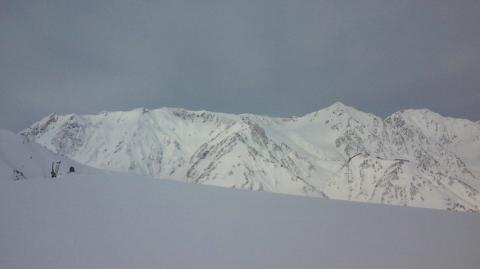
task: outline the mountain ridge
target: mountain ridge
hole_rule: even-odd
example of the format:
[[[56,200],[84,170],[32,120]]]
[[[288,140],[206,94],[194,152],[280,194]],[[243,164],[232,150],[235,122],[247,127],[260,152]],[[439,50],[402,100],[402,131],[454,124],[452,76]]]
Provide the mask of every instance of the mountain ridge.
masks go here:
[[[480,156],[475,149],[480,149],[480,126],[472,121],[445,117],[426,109],[397,111],[384,119],[338,102],[328,107],[299,117],[273,117],[250,114],[232,114],[203,111],[191,111],[179,108],[163,108],[152,110],[140,108],[125,112],[104,112],[94,115],[62,115],[52,114],[19,133],[24,136],[72,159],[95,167],[125,172],[130,171],[138,174],[227,187],[326,197],[347,200],[458,210],[478,211],[480,204]]]

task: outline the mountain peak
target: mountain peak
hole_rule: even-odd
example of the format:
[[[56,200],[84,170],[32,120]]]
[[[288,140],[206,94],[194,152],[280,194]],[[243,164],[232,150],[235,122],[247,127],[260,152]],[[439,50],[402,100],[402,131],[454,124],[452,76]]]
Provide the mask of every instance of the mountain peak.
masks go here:
[[[326,108],[330,109],[334,109],[343,108],[350,107],[341,102],[338,101],[334,103],[328,107]]]
[[[355,121],[360,122],[366,125],[370,125],[374,120],[381,121],[380,118],[370,113],[364,112],[340,102],[336,102],[329,106],[318,111],[307,114],[301,118],[306,119],[311,122],[313,121],[322,122],[333,122],[341,123],[339,122],[347,123],[350,119],[354,119]]]
[[[345,112],[351,114],[369,114],[371,113],[364,112],[357,109],[351,106],[345,105],[344,103],[340,102],[335,102],[335,103],[319,111],[323,111],[338,112]]]

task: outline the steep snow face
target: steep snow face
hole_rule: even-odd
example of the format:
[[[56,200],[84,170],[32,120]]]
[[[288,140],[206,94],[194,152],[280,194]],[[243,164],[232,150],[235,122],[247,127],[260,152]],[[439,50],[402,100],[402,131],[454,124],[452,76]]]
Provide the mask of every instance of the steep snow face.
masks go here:
[[[277,118],[246,114],[236,115],[169,108],[154,110],[138,109],[126,112],[107,112],[96,115],[51,115],[20,133],[29,139],[85,164],[117,171],[128,171],[138,174],[228,187],[317,196],[357,201],[458,210],[478,211],[480,206],[480,125],[466,120],[446,118],[427,110],[409,110],[397,112],[385,119],[337,103],[327,108],[301,117]]]
[[[42,178],[51,177],[51,171],[52,163],[60,162],[58,175],[60,176],[68,174],[70,167],[74,167],[76,174],[104,174],[96,169],[82,165],[63,156],[61,156],[50,151],[38,144],[26,141],[24,137],[15,134],[6,130],[0,130],[0,179],[14,179],[16,180],[32,178]]]

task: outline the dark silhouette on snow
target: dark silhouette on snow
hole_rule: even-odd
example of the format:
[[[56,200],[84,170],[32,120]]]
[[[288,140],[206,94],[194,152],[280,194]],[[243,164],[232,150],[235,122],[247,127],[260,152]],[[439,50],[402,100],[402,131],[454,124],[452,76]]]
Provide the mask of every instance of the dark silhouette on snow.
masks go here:
[[[52,161],[51,177],[54,178],[58,176],[59,169],[61,162],[59,161],[55,162],[57,163],[53,162]]]
[[[56,174],[54,170],[54,162],[52,162],[51,177],[54,178],[56,177]]]

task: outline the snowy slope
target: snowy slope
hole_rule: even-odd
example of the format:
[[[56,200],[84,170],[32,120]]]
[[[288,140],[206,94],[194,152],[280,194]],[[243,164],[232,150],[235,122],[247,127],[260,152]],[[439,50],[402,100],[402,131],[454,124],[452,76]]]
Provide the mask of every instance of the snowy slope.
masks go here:
[[[66,268],[238,268],[371,268],[477,269],[480,262],[480,218],[478,214],[355,203],[322,199],[235,190],[138,177],[86,176],[72,175],[60,180],[0,180],[0,269],[28,268],[47,269]]]
[[[50,115],[20,133],[29,139],[39,143],[53,151],[92,166],[112,170],[219,186],[324,197],[357,201],[458,210],[480,210],[480,125],[467,120],[447,118],[427,110],[407,110],[394,113],[385,119],[337,103],[327,108],[301,117],[277,118],[247,114],[237,115],[170,108],[153,110],[139,109],[126,112],[106,112],[96,115]]]
[[[35,143],[25,141],[25,138],[9,131],[0,129],[0,178],[5,179],[16,179],[14,180],[33,178],[46,178],[50,176],[52,162],[61,162],[59,172],[59,177],[68,173],[70,166],[75,167],[75,173],[86,174],[94,174],[103,173],[96,169],[82,165],[65,157],[58,155]]]

